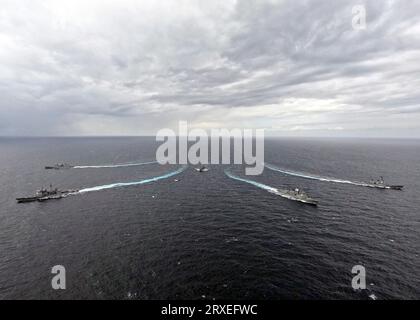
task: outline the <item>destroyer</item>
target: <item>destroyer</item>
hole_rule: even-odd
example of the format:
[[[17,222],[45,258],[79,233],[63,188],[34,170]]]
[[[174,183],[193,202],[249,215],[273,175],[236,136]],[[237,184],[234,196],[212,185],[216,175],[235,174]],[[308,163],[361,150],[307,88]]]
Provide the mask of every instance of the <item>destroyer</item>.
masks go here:
[[[318,205],[318,201],[314,199],[309,197],[306,193],[298,188],[297,188],[293,190],[286,190],[282,195],[282,196],[291,200],[292,200],[304,203],[311,205],[317,206]]]
[[[68,196],[77,192],[79,191],[77,190],[60,190],[56,188],[54,190],[51,185],[49,189],[42,189],[37,191],[37,192],[34,196],[30,197],[17,198],[16,201],[19,203],[35,202],[36,201],[41,202],[49,200],[60,199]]]
[[[376,180],[371,180],[366,186],[374,188],[384,189],[401,190],[402,190],[404,186],[400,185],[387,185],[384,181],[384,179],[381,175],[380,179]]]
[[[61,164],[56,164],[52,166],[45,166],[45,169],[50,170],[54,169],[55,170],[66,169],[70,169],[74,167],[74,166],[71,165],[66,163],[59,163]]]

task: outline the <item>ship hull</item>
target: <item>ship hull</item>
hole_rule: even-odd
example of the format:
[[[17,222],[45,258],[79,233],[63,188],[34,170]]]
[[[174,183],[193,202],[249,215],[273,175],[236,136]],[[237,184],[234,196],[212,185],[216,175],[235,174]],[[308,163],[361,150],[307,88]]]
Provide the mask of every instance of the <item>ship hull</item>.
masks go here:
[[[78,192],[78,190],[69,190],[59,193],[46,196],[27,197],[23,198],[16,198],[16,201],[19,203],[27,203],[34,202],[39,201],[37,202],[42,202],[50,200],[56,200],[64,198],[72,194],[74,194]]]
[[[318,201],[313,199],[307,198],[309,199],[303,199],[297,198],[293,196],[287,195],[280,195],[282,196],[289,200],[299,202],[303,204],[314,206],[318,206]]]
[[[392,185],[388,187],[390,187],[390,189],[395,190],[401,190],[405,187],[404,186]]]
[[[19,203],[26,203],[38,201],[39,198],[37,197],[30,197],[26,198],[18,198],[15,200]]]
[[[380,189],[397,190],[401,190],[405,187],[404,186],[398,185],[367,185],[368,187]]]
[[[318,206],[318,202],[314,201],[301,201],[301,200],[299,201],[305,204],[314,206]]]

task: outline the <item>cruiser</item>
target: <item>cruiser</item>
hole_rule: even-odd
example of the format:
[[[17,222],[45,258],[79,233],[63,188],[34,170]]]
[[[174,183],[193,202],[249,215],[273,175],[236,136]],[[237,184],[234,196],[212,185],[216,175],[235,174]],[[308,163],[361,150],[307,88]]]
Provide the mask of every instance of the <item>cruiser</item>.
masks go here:
[[[31,197],[18,198],[15,200],[19,203],[35,202],[36,201],[41,202],[49,200],[60,199],[68,196],[77,192],[79,191],[77,190],[60,190],[56,188],[54,190],[51,185],[49,190],[45,189],[38,190],[36,194],[35,195]]]
[[[308,204],[316,206],[318,205],[318,201],[314,199],[309,197],[306,193],[298,188],[293,189],[295,190],[288,190],[282,195],[285,197],[291,200],[292,200]]]
[[[380,179],[376,180],[371,180],[367,185],[368,187],[384,189],[401,190],[402,190],[404,186],[400,185],[389,185],[385,184],[383,177],[381,175]]]
[[[66,169],[70,169],[74,167],[74,166],[71,165],[66,163],[58,163],[60,164],[56,164],[52,166],[45,166],[45,169],[49,170],[53,169],[55,170]]]

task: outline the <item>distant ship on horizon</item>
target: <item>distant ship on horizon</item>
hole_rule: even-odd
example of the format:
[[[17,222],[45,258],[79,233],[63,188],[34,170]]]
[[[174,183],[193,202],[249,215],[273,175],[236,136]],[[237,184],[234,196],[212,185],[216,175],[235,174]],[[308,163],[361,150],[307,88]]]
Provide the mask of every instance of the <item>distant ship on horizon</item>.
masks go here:
[[[58,163],[60,164],[56,164],[52,166],[45,166],[45,169],[48,170],[55,170],[66,169],[70,169],[74,167],[74,166],[67,163]]]

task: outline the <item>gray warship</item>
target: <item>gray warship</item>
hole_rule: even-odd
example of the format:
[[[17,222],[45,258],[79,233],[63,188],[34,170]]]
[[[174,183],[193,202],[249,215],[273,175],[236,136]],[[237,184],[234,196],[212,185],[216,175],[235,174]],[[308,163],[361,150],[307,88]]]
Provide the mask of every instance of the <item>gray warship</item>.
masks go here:
[[[295,190],[285,190],[282,196],[289,199],[311,205],[316,206],[318,205],[318,201],[310,197],[302,190],[298,188],[293,189]]]
[[[199,168],[195,168],[196,171],[200,172],[200,173],[209,171],[209,170],[206,166],[202,166]]]
[[[404,186],[402,185],[387,185],[384,181],[384,179],[381,175],[380,179],[375,180],[371,180],[370,182],[366,184],[366,186],[374,188],[384,189],[401,190],[402,190]]]
[[[39,201],[37,202],[42,202],[44,201],[60,199],[66,197],[70,195],[78,192],[78,190],[60,190],[56,188],[54,190],[51,185],[49,189],[44,189],[38,190],[34,196],[30,197],[15,198],[18,203],[25,203]]]
[[[45,169],[48,170],[53,170],[70,169],[74,167],[74,166],[71,165],[66,163],[58,163],[60,164],[56,164],[52,166],[45,166]]]

